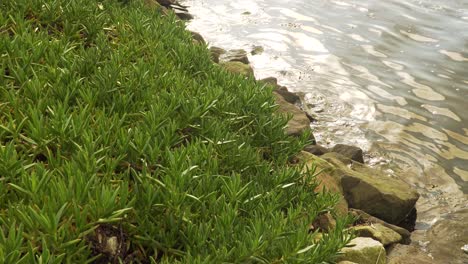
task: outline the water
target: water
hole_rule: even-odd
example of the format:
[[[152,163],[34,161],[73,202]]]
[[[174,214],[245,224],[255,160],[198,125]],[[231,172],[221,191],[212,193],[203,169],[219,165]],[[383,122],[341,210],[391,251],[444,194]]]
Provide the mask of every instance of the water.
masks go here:
[[[196,18],[189,24],[189,28],[201,33],[210,44],[228,49],[245,48],[248,52],[255,45],[263,46],[263,54],[250,57],[258,79],[274,75],[282,84],[303,95],[304,108],[319,119],[313,124],[314,134],[321,145],[345,143],[359,146],[365,150],[367,162],[391,172],[399,172],[403,179],[421,192],[421,198],[417,205],[419,216],[414,239],[426,245],[427,231],[435,224],[468,207],[468,0],[385,0],[345,0],[341,1],[323,0],[306,1],[302,0],[281,1],[277,0],[188,0],[182,2],[190,7],[190,11]]]

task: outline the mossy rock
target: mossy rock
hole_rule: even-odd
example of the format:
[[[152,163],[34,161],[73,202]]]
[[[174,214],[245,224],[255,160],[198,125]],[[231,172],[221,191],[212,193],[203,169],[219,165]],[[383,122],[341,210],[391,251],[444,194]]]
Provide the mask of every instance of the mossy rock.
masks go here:
[[[250,77],[254,77],[254,73],[253,70],[250,65],[242,63],[243,62],[234,61],[230,61],[228,62],[224,62],[220,63],[221,66],[229,72],[244,75]]]
[[[351,162],[349,166],[342,162],[343,156],[336,153],[328,153],[320,157],[331,163],[335,168],[334,175],[340,178],[345,197],[350,207],[360,209],[371,215],[375,216],[391,224],[398,224],[404,220],[413,209],[419,197],[418,193],[407,184],[398,178],[390,177],[381,171],[366,166],[366,165],[355,162]]]
[[[384,225],[377,223],[378,224],[366,225],[365,225],[353,227],[353,229],[359,237],[369,237],[374,239],[380,242],[385,246],[392,244],[398,243],[402,240],[402,236],[396,232],[389,228],[384,226]]]
[[[322,171],[317,176],[318,185],[316,189],[317,193],[323,190],[329,191],[336,194],[340,197],[339,201],[335,208],[337,214],[341,216],[346,216],[348,213],[348,205],[344,197],[343,190],[341,186],[339,178],[333,176],[332,171],[332,165],[326,161],[314,155],[304,151],[302,151],[298,156],[299,160],[305,162],[304,171],[314,168],[316,172]]]

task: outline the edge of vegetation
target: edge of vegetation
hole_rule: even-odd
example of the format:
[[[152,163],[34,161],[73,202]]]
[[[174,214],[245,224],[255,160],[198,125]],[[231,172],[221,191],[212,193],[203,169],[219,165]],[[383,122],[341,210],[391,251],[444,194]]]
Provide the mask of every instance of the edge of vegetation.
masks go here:
[[[294,157],[307,143],[308,134],[298,139],[285,135],[286,118],[275,114],[276,106],[269,87],[259,85],[254,80],[227,73],[212,63],[206,47],[194,44],[184,25],[172,15],[164,15],[139,1],[51,0],[2,0],[0,8],[0,263],[330,263],[350,238],[344,230],[348,220],[339,217],[337,227],[318,240],[308,227],[319,213],[334,210],[338,197],[326,192],[317,192],[314,171],[302,174],[302,166],[294,163]]]

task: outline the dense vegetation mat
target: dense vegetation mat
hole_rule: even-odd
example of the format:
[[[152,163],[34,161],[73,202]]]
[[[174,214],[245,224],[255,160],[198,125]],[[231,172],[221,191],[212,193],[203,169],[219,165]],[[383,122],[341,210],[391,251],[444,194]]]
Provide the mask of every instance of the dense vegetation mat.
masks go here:
[[[291,166],[294,157],[306,143],[307,135],[300,139],[288,137],[283,130],[287,120],[274,114],[276,108],[269,88],[259,86],[252,80],[228,74],[211,63],[206,47],[193,44],[190,35],[173,15],[163,16],[157,10],[148,8],[138,1],[52,0],[1,0],[0,5],[0,263],[310,263],[329,262],[349,238],[342,231],[344,223],[340,220],[337,228],[316,242],[307,228],[318,213],[333,209],[337,199],[332,194],[314,193],[313,175],[301,175],[299,166]]]

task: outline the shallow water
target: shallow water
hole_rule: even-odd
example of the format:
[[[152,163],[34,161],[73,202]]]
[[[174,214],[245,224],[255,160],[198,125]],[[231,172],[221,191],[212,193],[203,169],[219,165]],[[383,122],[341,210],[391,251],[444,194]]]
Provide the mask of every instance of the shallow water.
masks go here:
[[[323,0],[308,1],[304,0],[281,1],[277,0],[189,0],[183,1],[195,18],[189,25],[190,29],[201,33],[210,44],[228,49],[243,48],[249,52],[255,44],[264,48],[263,54],[250,57],[258,79],[274,75],[291,90],[302,94],[304,107],[319,120],[313,124],[315,137],[323,145],[333,145],[337,143],[353,144],[365,149],[367,162],[392,172],[399,172],[403,179],[418,189],[422,196],[418,204],[417,240],[424,246],[427,231],[440,220],[468,207],[468,0],[389,0],[385,1],[367,0],[346,0],[341,1]]]

